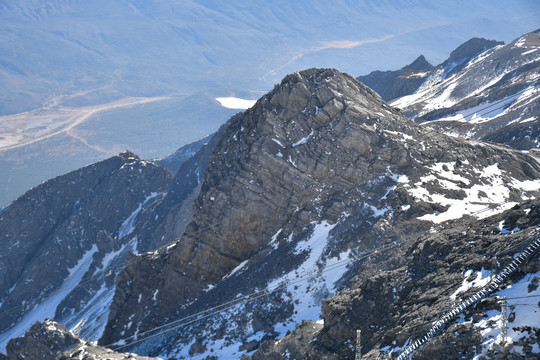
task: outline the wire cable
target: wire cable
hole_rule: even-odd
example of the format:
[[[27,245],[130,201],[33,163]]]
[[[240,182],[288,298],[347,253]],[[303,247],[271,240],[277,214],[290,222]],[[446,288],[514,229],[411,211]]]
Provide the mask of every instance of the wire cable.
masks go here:
[[[199,230],[192,234],[188,234],[177,238],[170,243],[162,246],[154,251],[145,254],[149,254],[157,252],[161,249],[163,249],[172,244],[177,243],[180,239],[185,238],[197,239],[196,236],[199,236],[210,231],[217,231],[213,228],[221,224],[226,220],[222,220],[216,223],[211,224]],[[34,301],[27,303],[17,305],[8,309],[3,310],[0,314],[0,319],[8,316],[12,314],[25,307],[29,309],[33,306],[39,305],[43,300],[38,301],[34,299]],[[70,294],[78,288],[89,283],[93,281],[93,276],[89,276],[91,277],[83,278],[70,292]],[[137,262],[145,260],[145,256],[138,256],[122,265],[122,268],[136,264]],[[53,291],[49,296],[55,293]],[[24,313],[26,314],[30,310],[29,310]]]
[[[306,274],[292,281],[277,285],[273,288],[253,292],[245,296],[208,309],[161,326],[156,327],[148,330],[143,333],[129,337],[130,338],[120,339],[110,344],[104,346],[109,347],[116,351],[146,340],[154,337],[193,323],[233,308],[237,306],[250,302],[271,294],[275,292],[300,283],[315,276],[312,272],[306,270]],[[368,251],[356,257],[344,259],[325,267],[318,275],[328,272],[347,265],[351,262],[362,260],[378,252],[390,249],[399,245],[398,243],[394,242],[393,243],[384,245]],[[116,347],[117,342],[133,339],[143,334],[147,334],[151,332],[165,328],[174,324],[178,324],[171,328],[135,341]],[[179,324],[178,323],[189,319],[193,319],[187,322]],[[203,315],[195,319],[192,318]]]

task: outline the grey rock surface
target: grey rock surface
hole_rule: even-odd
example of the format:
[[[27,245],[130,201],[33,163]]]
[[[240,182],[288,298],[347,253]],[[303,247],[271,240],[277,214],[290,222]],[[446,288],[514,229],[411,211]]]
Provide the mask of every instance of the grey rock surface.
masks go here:
[[[448,223],[436,233],[426,234],[407,245],[403,255],[403,266],[368,278],[361,271],[356,274],[349,288],[326,300],[322,307],[324,326],[309,337],[300,339],[298,334],[292,333],[272,344],[265,343],[251,356],[244,359],[274,359],[273,354],[277,352],[283,356],[288,347],[295,348],[307,346],[307,350],[295,358],[324,359],[354,359],[357,329],[362,331],[362,359],[394,359],[406,343],[422,337],[436,320],[458,302],[474,293],[475,287],[460,292],[460,286],[467,281],[474,281],[478,274],[466,275],[490,269],[495,273],[510,261],[534,239],[539,237],[538,226],[540,222],[540,205],[537,200],[516,207],[502,214],[483,220]],[[467,309],[463,317],[452,322],[443,334],[436,337],[414,355],[412,359],[427,359],[442,358],[447,359],[472,358],[484,353],[483,359],[516,358],[536,358],[540,353],[532,351],[538,339],[535,335],[538,329],[520,329],[522,335],[506,347],[493,346],[488,350],[479,322],[495,310],[501,312],[501,307],[496,298],[490,297]],[[540,254],[537,253],[514,274],[502,287],[506,287],[526,279],[530,282],[529,292],[533,291],[538,282],[537,274],[540,269]],[[522,228],[517,232],[508,235],[499,226],[502,220],[507,228]],[[527,355],[518,352],[520,347],[530,347]],[[510,328],[515,319],[509,318]]]
[[[345,253],[351,257],[350,270],[342,274],[336,286],[347,287],[355,271],[361,272],[364,279],[377,275],[379,271],[402,267],[406,245],[384,254],[375,254],[368,260],[353,260],[364,252],[394,242],[409,244],[422,234],[438,228],[440,221],[455,211],[454,203],[471,209],[480,204],[494,213],[502,211],[487,192],[499,191],[505,202],[518,203],[537,193],[537,189],[520,188],[522,182],[532,181],[540,176],[540,165],[534,156],[497,145],[459,140],[422,128],[385,103],[378,95],[349,76],[333,69],[310,69],[288,76],[252,108],[235,118],[225,130],[211,157],[194,209],[194,216],[184,235],[175,242],[154,252],[141,255],[124,269],[120,276],[108,323],[100,344],[106,345],[130,338],[137,332],[152,334],[152,328],[170,329],[163,323],[174,322],[235,299],[256,289],[265,289],[271,280],[292,274],[310,259],[310,249],[297,250],[325,226],[331,228],[320,257],[310,270],[315,275]],[[226,315],[215,315],[184,325],[181,321],[174,331],[141,342],[128,350],[153,356],[159,354],[181,358],[190,354],[179,355],[183,347],[203,358],[219,351],[219,346],[236,346],[235,353],[252,349],[255,344],[246,333],[265,334],[255,342],[273,339],[299,318],[294,289],[286,288],[274,292],[266,298],[229,311]],[[334,292],[333,287],[318,285],[306,290],[306,297],[319,304]],[[476,215],[471,211],[455,215],[454,219]],[[500,190],[488,190],[495,183],[502,184]],[[489,171],[496,171],[498,175],[485,177]],[[442,196],[448,203],[438,201]]]
[[[355,78],[375,91],[386,101],[390,101],[403,96],[411,94],[419,88],[425,80],[426,75],[433,70],[434,66],[427,61],[422,54],[417,59],[410,64],[398,70],[392,71],[374,71],[367,75]]]
[[[8,344],[5,358],[9,360],[35,359],[50,360],[56,360],[61,356],[63,352],[68,351],[83,343],[74,333],[67,331],[66,327],[47,318],[45,321],[35,323],[26,333],[24,337],[14,338]]]

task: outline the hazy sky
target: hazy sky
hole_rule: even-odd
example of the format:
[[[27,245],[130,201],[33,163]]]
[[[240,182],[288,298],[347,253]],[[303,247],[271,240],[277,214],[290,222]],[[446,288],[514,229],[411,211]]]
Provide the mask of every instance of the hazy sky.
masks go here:
[[[396,69],[412,61],[422,53],[433,65],[442,62],[455,47],[474,36],[507,41],[540,27],[540,2],[533,0],[510,1],[492,0],[422,1],[418,0],[398,1],[381,0],[355,1],[338,0],[331,2],[321,0],[301,1],[255,1],[233,0],[226,1],[108,0],[78,1],[71,0],[5,0],[0,5],[0,102],[0,113],[11,113],[34,107],[53,93],[68,95],[81,91],[94,91],[85,98],[120,98],[127,95],[148,95],[195,92],[202,89],[219,88],[266,91],[288,73],[308,67],[334,67],[356,76],[375,70]]]

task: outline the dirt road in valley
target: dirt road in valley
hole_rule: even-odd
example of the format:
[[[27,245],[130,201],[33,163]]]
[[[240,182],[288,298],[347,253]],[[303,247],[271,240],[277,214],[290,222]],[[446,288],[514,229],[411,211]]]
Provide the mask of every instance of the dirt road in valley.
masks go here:
[[[55,108],[39,109],[23,113],[10,115],[0,116],[0,152],[25,146],[57,135],[64,132],[71,136],[70,130],[91,118],[100,112],[147,103],[169,99],[169,97],[133,97],[119,100],[106,104],[76,108],[59,107]]]

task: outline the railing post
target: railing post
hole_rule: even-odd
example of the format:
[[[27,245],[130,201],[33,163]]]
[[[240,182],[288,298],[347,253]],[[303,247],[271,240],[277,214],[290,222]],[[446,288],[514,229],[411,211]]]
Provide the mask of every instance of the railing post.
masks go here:
[[[362,355],[361,352],[361,330],[356,330],[356,345],[355,356],[355,360],[361,360]]]
[[[507,334],[507,302],[506,297],[502,297],[501,302],[501,337],[500,342],[503,346],[504,345],[506,344]]]

